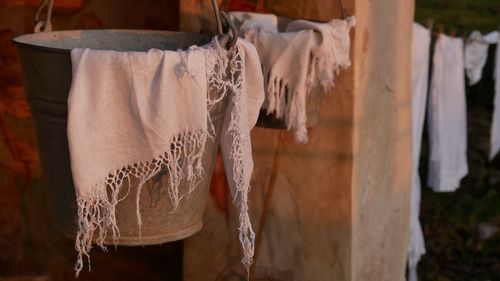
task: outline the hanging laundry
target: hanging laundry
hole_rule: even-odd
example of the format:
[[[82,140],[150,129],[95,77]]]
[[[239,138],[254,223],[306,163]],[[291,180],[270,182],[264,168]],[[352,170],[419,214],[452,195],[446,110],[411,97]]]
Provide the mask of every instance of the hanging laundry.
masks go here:
[[[499,39],[500,33],[499,31],[492,31],[494,32],[489,32],[489,33],[483,36],[483,39],[486,43],[491,44],[497,44]]]
[[[500,150],[500,46],[500,32],[496,31],[488,34],[484,36],[484,40],[492,44],[496,43],[495,62],[493,76],[494,76],[495,86],[494,110],[491,130],[490,145],[490,154],[489,156],[490,160],[493,159]]]
[[[430,152],[428,184],[434,191],[443,192],[455,191],[459,186],[461,179],[468,173],[467,152],[466,113],[464,69],[464,57],[463,42],[461,38],[452,38],[440,33],[436,42],[433,60],[433,66],[430,90],[428,115],[429,125]]]
[[[412,46],[412,75],[413,79],[412,112],[413,145],[412,150],[413,163],[412,179],[411,203],[410,216],[410,234],[408,256],[408,281],[418,281],[417,270],[417,266],[421,256],[425,254],[425,244],[423,234],[419,217],[420,213],[421,191],[421,185],[419,173],[419,165],[422,135],[426,109],[427,101],[429,66],[429,62],[431,35],[430,30],[417,23],[413,23]]]
[[[474,85],[480,80],[482,75],[482,71],[487,59],[489,45],[497,43],[498,32],[495,31],[483,36],[479,31],[473,31],[469,37],[466,44],[465,51],[465,65],[466,73],[469,79],[469,85]]]
[[[478,31],[473,31],[470,35],[466,43],[465,50],[465,68],[467,76],[469,80],[469,85],[474,85],[481,79],[483,68],[486,62],[488,51],[488,43],[483,40],[482,34]]]
[[[285,120],[288,129],[294,132],[295,140],[300,143],[306,143],[308,139],[306,124],[307,120],[306,111],[306,98],[314,86],[321,85],[325,91],[334,86],[334,76],[344,69],[350,66],[350,30],[355,24],[355,17],[350,17],[344,20],[333,20],[327,23],[319,23],[302,20],[292,21],[283,33],[266,32],[265,30],[246,30],[243,34],[244,38],[254,44],[258,50],[266,85],[266,97],[263,108],[270,114],[274,114],[276,118]]]
[[[73,79],[68,102],[68,137],[72,170],[78,205],[78,230],[75,247],[78,252],[78,259],[75,267],[77,276],[83,266],[83,257],[88,258],[93,241],[103,249],[106,235],[112,235],[115,242],[120,234],[116,221],[115,214],[119,191],[126,186],[137,189],[139,194],[143,184],[164,169],[168,170],[169,176],[168,193],[175,207],[182,198],[179,189],[180,181],[188,181],[190,191],[195,188],[202,174],[201,160],[207,138],[213,138],[215,133],[208,114],[208,107],[220,101],[224,95],[230,95],[230,104],[225,115],[221,141],[227,174],[235,202],[240,209],[240,238],[244,254],[243,263],[248,268],[252,261],[255,236],[250,223],[247,201],[253,164],[251,153],[250,130],[255,125],[264,97],[264,84],[257,52],[253,46],[241,39],[230,54],[214,39],[211,44],[200,47],[193,46],[186,51],[165,51],[154,49],[147,52],[123,52],[81,49],[75,49],[71,52]],[[140,213],[137,208],[138,228],[142,227]],[[137,186],[131,186],[131,179],[139,180]],[[214,91],[219,95],[212,95]]]

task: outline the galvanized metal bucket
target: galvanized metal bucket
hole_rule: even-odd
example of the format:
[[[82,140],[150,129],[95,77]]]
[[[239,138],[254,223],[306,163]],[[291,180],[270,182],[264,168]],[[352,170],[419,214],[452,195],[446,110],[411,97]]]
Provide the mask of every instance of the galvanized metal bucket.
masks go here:
[[[312,128],[316,126],[320,119],[320,113],[325,93],[321,87],[317,87],[312,89],[310,94],[306,98],[306,111],[307,121],[306,125],[308,128]],[[276,118],[274,114],[267,114],[266,110],[261,110],[259,114],[258,119],[256,126],[259,127],[275,129],[287,129],[286,123],[284,119],[280,119]]]
[[[89,48],[103,50],[130,51],[146,51],[152,48],[171,50],[208,43],[210,39],[208,35],[155,31],[109,30],[77,30],[71,31],[44,32],[24,35],[14,39],[22,67],[29,104],[35,119],[39,151],[43,170],[47,179],[47,191],[51,212],[58,230],[66,236],[74,237],[76,230],[76,218],[77,212],[75,191],[73,185],[67,135],[67,100],[72,78],[70,52],[71,48]],[[135,199],[136,191],[132,187],[127,197],[118,204],[116,212],[117,222],[121,235],[118,245],[139,245],[157,244],[186,238],[200,230],[202,226],[202,218],[218,145],[218,137],[207,142],[203,160],[205,173],[203,181],[190,195],[182,199],[177,209],[173,212],[172,203],[166,192],[159,196],[158,185],[168,174],[158,175],[151,184],[157,184],[148,192],[142,192],[140,197],[140,210],[142,218],[142,235],[140,239],[137,223]],[[218,130],[222,128],[223,116],[227,100],[210,109],[211,119]]]

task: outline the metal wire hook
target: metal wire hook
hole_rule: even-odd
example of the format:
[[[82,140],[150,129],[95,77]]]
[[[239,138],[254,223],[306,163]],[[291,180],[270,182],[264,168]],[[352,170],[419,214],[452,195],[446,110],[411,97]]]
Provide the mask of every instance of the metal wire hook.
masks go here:
[[[35,25],[34,32],[46,31],[50,31],[52,30],[51,17],[53,6],[53,0],[42,0],[42,1],[35,14]],[[47,12],[45,20],[40,20],[40,15],[42,11],[46,6],[47,8]]]
[[[236,43],[238,39],[238,36],[237,29],[234,23],[229,16],[225,11],[222,11],[221,14],[225,22],[229,28],[229,30],[231,33],[231,40],[229,41],[227,46],[229,49],[233,47]]]
[[[231,32],[231,40],[228,44],[228,48],[232,48],[236,43],[238,39],[238,32],[236,26],[231,18],[228,14],[229,4],[230,0],[224,0],[221,6],[221,14],[229,31]]]
[[[222,12],[217,4],[217,0],[212,0],[212,6],[214,11],[216,23],[217,33],[220,36],[224,35],[223,24],[228,28],[228,32],[231,32],[230,39],[226,47],[229,49],[233,47],[236,43],[238,38],[237,37],[237,31],[236,27],[226,12],[229,0],[225,0],[222,7],[223,8]]]

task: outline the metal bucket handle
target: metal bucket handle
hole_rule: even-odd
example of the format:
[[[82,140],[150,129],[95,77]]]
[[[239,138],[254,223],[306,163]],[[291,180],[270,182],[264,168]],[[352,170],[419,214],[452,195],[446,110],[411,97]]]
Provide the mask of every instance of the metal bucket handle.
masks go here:
[[[52,13],[53,3],[54,0],[42,0],[42,1],[36,12],[35,17],[35,24],[34,31],[35,33],[48,31],[52,31],[51,17]],[[47,5],[47,14],[45,20],[40,20],[40,15],[42,11]]]
[[[54,0],[42,0],[35,14],[35,22],[34,33],[52,31],[52,27],[51,18]],[[236,27],[228,15],[225,10],[220,11],[217,4],[217,0],[211,0],[213,8],[215,15],[217,27],[217,31],[219,36],[224,36],[222,20],[228,28],[227,29],[231,32],[230,39],[227,45],[228,50],[236,44],[238,36]],[[40,19],[40,16],[44,8],[47,8],[46,18],[43,20]],[[222,8],[227,9],[227,3],[230,1],[226,0],[225,1]]]

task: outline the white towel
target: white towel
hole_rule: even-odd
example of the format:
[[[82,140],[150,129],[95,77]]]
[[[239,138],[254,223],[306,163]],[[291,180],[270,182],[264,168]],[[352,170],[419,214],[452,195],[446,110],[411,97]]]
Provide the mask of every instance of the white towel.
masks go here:
[[[494,108],[492,124],[491,130],[490,145],[490,159],[493,159],[500,150],[500,46],[500,33],[497,31],[488,34],[483,37],[484,40],[491,44],[497,43],[496,49],[494,70],[493,74],[495,82],[495,89]]]
[[[463,42],[461,38],[453,38],[440,34],[435,45],[429,102],[429,122],[430,154],[428,185],[436,191],[447,192],[456,190],[460,184],[460,180],[468,173],[467,154],[466,109],[465,95]]]
[[[287,27],[287,32],[279,33],[267,32],[263,30],[247,30],[243,37],[255,45],[259,53],[265,79],[266,91],[266,98],[264,106],[268,114],[274,114],[276,118],[284,119],[288,129],[294,132],[295,140],[300,143],[306,143],[308,139],[306,124],[306,97],[314,86],[321,85],[327,90],[334,86],[334,76],[341,70],[350,66],[350,30],[355,24],[355,18],[351,17],[345,20],[333,20],[327,23],[318,23],[302,20],[291,22]]]
[[[78,232],[76,240],[78,259],[75,267],[77,275],[83,266],[82,256],[89,257],[93,239],[102,249],[106,234],[111,233],[115,242],[119,235],[115,217],[115,207],[119,200],[118,194],[123,185],[129,185],[131,177],[138,180],[138,194],[143,184],[163,169],[167,169],[169,173],[168,193],[176,207],[183,194],[179,194],[180,179],[187,179],[191,190],[195,188],[203,171],[201,160],[206,140],[214,134],[208,113],[208,107],[219,101],[223,95],[231,94],[231,102],[226,113],[221,139],[233,195],[242,212],[240,216],[240,237],[245,255],[243,262],[248,268],[253,255],[254,235],[248,216],[247,197],[253,165],[251,154],[250,130],[255,124],[264,96],[263,80],[257,53],[253,46],[240,39],[231,55],[214,40],[211,44],[201,47],[192,47],[186,51],[165,51],[154,49],[147,52],[123,52],[76,49],[72,50],[73,79],[68,101],[68,137],[73,177],[76,191],[78,208]],[[216,97],[208,94],[208,90],[215,90],[220,94]],[[137,209],[139,229],[141,223],[139,209]],[[228,66],[231,71],[227,74]]]
[[[419,173],[419,165],[422,135],[426,109],[428,86],[429,62],[431,35],[429,30],[417,23],[413,23],[412,46],[412,72],[413,82],[412,111],[413,145],[412,149],[413,155],[412,189],[411,196],[410,231],[408,258],[408,281],[418,281],[417,270],[417,266],[421,256],[425,254],[425,244],[419,217],[420,213],[421,191],[421,186]]]

